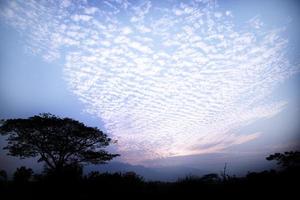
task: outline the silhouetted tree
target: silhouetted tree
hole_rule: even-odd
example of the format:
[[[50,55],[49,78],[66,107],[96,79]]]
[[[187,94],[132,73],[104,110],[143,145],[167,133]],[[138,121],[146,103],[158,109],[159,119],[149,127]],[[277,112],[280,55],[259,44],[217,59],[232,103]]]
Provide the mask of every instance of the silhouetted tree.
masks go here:
[[[10,135],[7,139],[8,145],[3,148],[9,150],[9,155],[16,156],[21,158],[38,157],[38,162],[44,162],[49,170],[56,172],[61,172],[66,166],[75,166],[90,163],[96,164],[103,163],[110,160],[119,155],[117,154],[111,154],[104,150],[112,141],[109,137],[96,127],[88,127],[78,121],[68,118],[60,118],[51,114],[46,113],[31,117],[27,119],[12,119],[4,120],[4,122],[0,128],[0,133],[3,135]]]
[[[269,156],[266,159],[270,161],[275,160],[276,160],[278,165],[282,166],[284,168],[299,168],[300,166],[300,152],[296,151],[289,151],[291,152],[280,153],[276,153]]]
[[[21,168],[17,168],[13,175],[13,180],[18,183],[25,183],[29,181],[33,174],[33,170],[31,168],[27,168],[24,166],[19,167]]]

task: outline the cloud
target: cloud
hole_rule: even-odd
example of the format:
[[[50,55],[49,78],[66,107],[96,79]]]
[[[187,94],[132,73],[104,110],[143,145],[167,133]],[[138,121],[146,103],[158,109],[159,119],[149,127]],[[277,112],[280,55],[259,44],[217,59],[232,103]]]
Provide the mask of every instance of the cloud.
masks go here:
[[[143,20],[145,16],[149,11],[152,6],[151,1],[144,1],[143,3],[137,6],[133,6],[132,9],[133,13],[134,13],[130,20],[132,22],[138,22]]]
[[[62,8],[66,8],[70,6],[71,5],[71,1],[69,0],[63,0],[62,2],[61,0],[61,4]]]
[[[98,11],[100,10],[96,7],[87,7],[85,8],[84,9],[85,14],[89,15],[93,15],[94,14]]]
[[[67,1],[60,7],[53,1],[42,2],[32,1],[8,1],[1,7],[0,14],[3,20],[25,36],[27,46],[34,54],[42,56],[45,60],[54,61],[62,56],[65,62],[64,75],[70,89],[86,106],[86,111],[102,119],[107,131],[119,141],[118,148],[124,159],[131,162],[140,162],[147,159],[221,151],[229,147],[257,139],[262,133],[242,135],[237,132],[240,128],[257,120],[274,116],[284,108],[287,102],[272,100],[272,93],[277,85],[291,76],[292,70],[285,54],[288,41],[280,35],[281,29],[262,29],[263,23],[257,15],[240,28],[235,27],[232,11],[220,11],[208,2],[191,1],[176,3],[169,10],[159,6],[150,0],[138,5],[129,1],[108,1],[93,7],[86,2],[76,3]],[[76,12],[70,9],[76,7]]]
[[[259,16],[256,16],[254,17],[249,20],[248,19],[248,23],[251,24],[249,25],[257,29],[261,28],[263,26],[263,22],[260,20]]]
[[[92,17],[88,15],[76,15],[78,14],[74,15],[71,17],[75,22],[82,21],[87,21],[91,20]]]

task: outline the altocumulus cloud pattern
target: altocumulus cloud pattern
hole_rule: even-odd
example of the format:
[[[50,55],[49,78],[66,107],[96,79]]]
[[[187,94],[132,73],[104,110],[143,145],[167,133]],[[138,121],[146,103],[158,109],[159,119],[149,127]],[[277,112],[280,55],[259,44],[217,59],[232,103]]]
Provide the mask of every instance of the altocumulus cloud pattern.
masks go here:
[[[70,1],[31,1],[6,1],[1,8],[1,18],[21,32],[27,40],[26,47],[29,52],[43,57],[46,61],[54,62],[58,59],[64,59],[64,77],[70,88],[86,106],[86,111],[101,118],[107,131],[118,140],[118,147],[125,159],[132,162],[140,162],[144,160],[172,156],[187,155],[220,151],[234,145],[241,144],[258,138],[263,133],[254,133],[245,135],[237,133],[239,129],[259,119],[272,117],[283,109],[287,102],[272,100],[272,92],[277,85],[293,74],[286,56],[286,48],[288,41],[280,35],[285,28],[267,29],[259,17],[255,16],[238,28],[234,23],[234,14],[229,10],[221,10],[215,1],[202,0],[186,1],[123,1],[117,0],[99,1],[95,4],[85,1],[75,3]]]

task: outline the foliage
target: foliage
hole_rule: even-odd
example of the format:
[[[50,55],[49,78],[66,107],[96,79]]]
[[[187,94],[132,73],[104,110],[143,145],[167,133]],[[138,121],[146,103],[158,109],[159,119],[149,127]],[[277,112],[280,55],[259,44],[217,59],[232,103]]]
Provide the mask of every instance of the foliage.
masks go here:
[[[300,166],[300,152],[296,151],[289,151],[291,152],[277,153],[273,154],[267,157],[266,159],[270,161],[274,160],[277,161],[277,164],[285,168],[299,168]]]
[[[82,123],[69,118],[60,118],[51,114],[45,113],[26,119],[9,119],[5,120],[0,128],[0,133],[3,135],[10,135],[7,139],[8,145],[3,148],[9,150],[9,155],[21,157],[21,159],[31,157],[38,157],[38,162],[44,162],[47,168],[54,171],[60,171],[66,167],[91,163],[95,164],[104,163],[120,155],[116,154],[111,154],[103,149],[113,142],[109,137],[96,127],[87,127]]]
[[[33,174],[33,170],[31,168],[27,168],[24,166],[22,166],[16,170],[13,176],[13,180],[18,183],[24,183],[28,182],[31,178]]]

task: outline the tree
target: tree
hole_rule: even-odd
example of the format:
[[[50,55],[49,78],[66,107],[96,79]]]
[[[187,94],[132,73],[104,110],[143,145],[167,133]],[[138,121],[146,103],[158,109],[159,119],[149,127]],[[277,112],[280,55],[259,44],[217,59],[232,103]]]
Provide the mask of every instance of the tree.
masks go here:
[[[266,159],[269,161],[276,160],[278,165],[282,166],[284,168],[299,168],[300,166],[300,152],[298,151],[289,151],[291,152],[277,153],[273,154],[267,157]]]
[[[23,119],[9,119],[5,120],[0,128],[0,133],[3,135],[9,135],[7,139],[8,145],[3,148],[9,151],[8,155],[17,156],[22,159],[32,157],[37,157],[39,162],[45,162],[47,169],[58,172],[69,166],[82,165],[90,163],[95,164],[104,163],[120,155],[116,154],[111,154],[103,149],[113,142],[109,137],[96,127],[87,127],[82,123],[69,118],[61,118],[48,113],[46,113]]]
[[[14,181],[18,183],[25,183],[29,181],[33,174],[33,170],[31,168],[27,168],[24,166],[19,167],[21,168],[16,168],[18,169],[14,172],[13,179]]]

